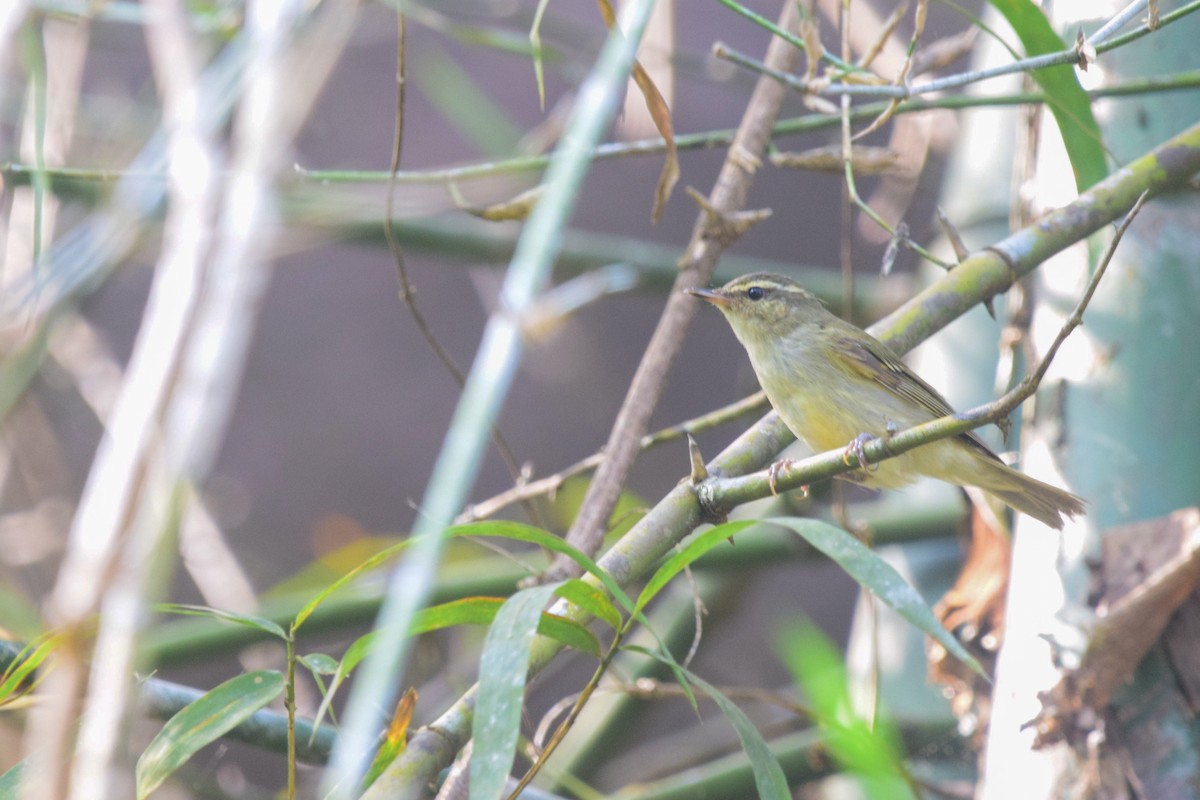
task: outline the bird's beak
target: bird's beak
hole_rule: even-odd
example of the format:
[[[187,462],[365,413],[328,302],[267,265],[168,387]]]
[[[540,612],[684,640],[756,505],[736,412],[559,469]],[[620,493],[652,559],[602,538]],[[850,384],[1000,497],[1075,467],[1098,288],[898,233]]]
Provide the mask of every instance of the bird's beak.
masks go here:
[[[703,300],[720,308],[725,308],[729,306],[729,300],[727,296],[718,291],[700,288],[688,288],[683,291],[693,296]]]

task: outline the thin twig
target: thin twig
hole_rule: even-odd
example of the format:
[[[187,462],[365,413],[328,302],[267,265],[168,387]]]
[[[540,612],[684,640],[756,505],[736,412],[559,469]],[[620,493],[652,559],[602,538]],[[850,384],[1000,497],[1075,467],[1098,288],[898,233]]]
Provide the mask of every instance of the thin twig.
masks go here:
[[[390,576],[377,622],[375,646],[361,667],[346,707],[342,737],[324,781],[324,792],[339,798],[349,797],[365,770],[381,720],[380,708],[389,706],[397,692],[408,653],[408,631],[411,620],[431,592],[445,539],[438,535],[461,509],[480,469],[487,439],[514,378],[523,349],[523,317],[547,282],[561,241],[561,232],[574,207],[590,162],[588,156],[615,115],[617,101],[628,77],[653,5],[649,0],[636,0],[625,5],[620,21],[625,35],[610,34],[591,73],[585,80],[547,173],[545,194],[527,219],[507,272],[498,308],[489,318],[470,373],[421,502],[422,511],[413,532],[417,540]],[[404,771],[401,757],[380,776],[363,797],[387,796],[392,790],[393,774]]]
[[[394,203],[397,184],[396,177],[402,157],[406,87],[406,15],[401,9],[397,14],[396,96],[394,128],[391,157],[388,173],[383,229],[388,248],[395,263],[401,298],[407,307],[422,336],[453,378],[461,391],[465,381],[464,374],[433,333],[424,315],[416,304],[415,291],[409,279],[403,254],[394,234]]]
[[[907,99],[960,87],[1009,74],[1032,71],[1060,65],[1078,65],[1081,59],[1079,50],[1072,48],[1025,58],[983,70],[971,70],[911,85],[888,84],[880,85],[853,83],[830,83],[806,80],[775,69],[749,56],[727,47],[722,47],[719,51],[714,49],[714,55],[750,70],[770,76],[805,94],[828,96],[849,95],[853,96]],[[1144,24],[1127,34],[1094,44],[1097,53],[1104,53],[1157,30],[1200,8],[1200,2],[1193,2],[1168,15],[1163,15],[1156,29]]]
[[[604,452],[597,452],[556,473],[537,480],[521,482],[512,488],[466,508],[455,520],[455,524],[463,524],[489,518],[510,505],[554,493],[569,479],[594,469],[603,461]],[[690,434],[712,429],[764,408],[767,403],[765,395],[761,390],[752,395],[703,415],[643,436],[638,446],[644,451],[685,437]]]
[[[404,123],[406,76],[406,17],[403,10],[397,10],[396,106],[392,153],[389,167],[383,227],[386,243],[395,263],[401,298],[406,306],[420,333],[436,356],[450,374],[461,392],[465,384],[465,375],[438,339],[416,302],[416,292],[410,281],[403,253],[394,231],[394,204],[397,185],[396,177],[402,156]],[[496,425],[492,425],[492,438],[512,480],[519,481],[521,473],[521,464]],[[545,525],[535,507],[527,505],[526,510],[535,524]]]

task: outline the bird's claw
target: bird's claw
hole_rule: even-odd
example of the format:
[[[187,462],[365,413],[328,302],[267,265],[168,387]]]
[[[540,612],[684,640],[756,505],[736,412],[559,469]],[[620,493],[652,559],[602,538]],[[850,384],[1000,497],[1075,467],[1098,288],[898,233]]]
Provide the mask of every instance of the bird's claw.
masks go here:
[[[768,470],[768,483],[772,496],[777,496],[778,493],[776,485],[780,472],[791,467],[796,463],[794,460],[785,458],[772,463]],[[801,487],[807,494],[807,487]]]
[[[868,472],[872,472],[878,470],[878,464],[873,464],[869,462],[865,454],[865,444],[877,438],[865,432],[860,434],[846,446],[843,456],[843,460],[849,467],[851,464],[851,456],[857,459],[859,468]]]

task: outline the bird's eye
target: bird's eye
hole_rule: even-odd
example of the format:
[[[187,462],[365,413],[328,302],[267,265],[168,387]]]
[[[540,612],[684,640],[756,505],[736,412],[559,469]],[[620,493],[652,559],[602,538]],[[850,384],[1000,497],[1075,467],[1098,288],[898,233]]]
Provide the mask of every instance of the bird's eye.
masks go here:
[[[751,286],[746,291],[746,297],[752,301],[760,301],[765,295],[765,290],[760,286]]]

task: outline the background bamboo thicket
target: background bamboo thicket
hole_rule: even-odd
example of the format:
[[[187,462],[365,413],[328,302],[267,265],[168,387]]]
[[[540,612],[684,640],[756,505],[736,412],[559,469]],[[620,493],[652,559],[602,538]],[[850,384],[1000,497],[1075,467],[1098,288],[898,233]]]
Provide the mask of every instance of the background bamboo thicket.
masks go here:
[[[1193,177],[1200,164],[1192,3],[1062,4],[1046,13],[1028,0],[967,4],[628,0],[618,6],[463,0],[453,3],[262,0],[235,2],[13,0],[0,9],[0,415],[0,697],[0,795],[18,797],[503,797],[853,797],[1082,795],[1191,797],[1195,787],[1192,619],[1197,483],[1188,452],[1197,397]],[[876,495],[826,477],[851,469],[840,452],[801,461],[771,494],[765,470],[781,453],[806,457],[761,399],[741,349],[722,323],[679,290],[760,269],[788,273],[902,353],[961,410],[983,407],[1035,369],[1073,309],[1083,316],[995,448],[1086,498],[1090,512],[1057,537],[935,483]],[[1122,238],[1112,232],[1144,193],[1144,204]],[[946,432],[898,433],[894,448]],[[1084,286],[1108,264],[1086,306]]]

